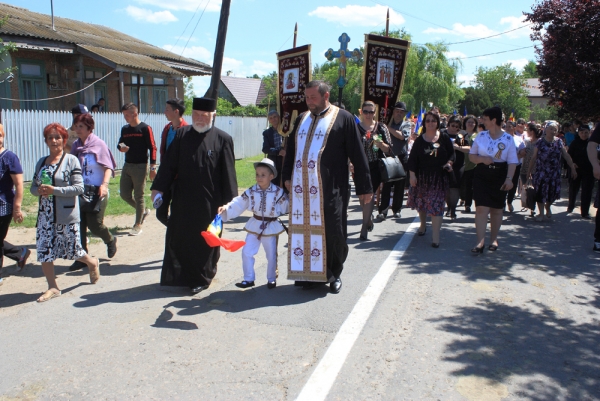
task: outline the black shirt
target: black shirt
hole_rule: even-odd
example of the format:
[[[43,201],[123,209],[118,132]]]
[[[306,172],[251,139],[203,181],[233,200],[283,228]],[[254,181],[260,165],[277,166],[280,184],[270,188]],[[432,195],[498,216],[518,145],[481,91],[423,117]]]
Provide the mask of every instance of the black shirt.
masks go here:
[[[120,144],[123,143],[130,148],[125,154],[125,162],[133,164],[144,164],[148,163],[148,151],[150,151],[150,164],[156,164],[156,155],[157,151],[152,130],[150,126],[142,122],[134,127],[126,125],[122,128],[118,148],[120,149]]]

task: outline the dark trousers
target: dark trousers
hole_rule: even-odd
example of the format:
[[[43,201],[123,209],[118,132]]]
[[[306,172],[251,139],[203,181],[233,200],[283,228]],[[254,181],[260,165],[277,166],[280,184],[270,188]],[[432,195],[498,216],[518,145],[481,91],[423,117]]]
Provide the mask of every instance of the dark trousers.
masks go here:
[[[521,168],[521,164],[520,164],[516,167],[512,180],[513,188],[508,191],[507,200],[508,204],[511,204],[514,199],[518,186]]]
[[[0,270],[3,266],[3,256],[6,256],[11,259],[17,261],[19,260],[20,252],[20,248],[16,247],[9,243],[3,240],[7,237],[6,236],[12,219],[12,215],[10,213],[9,215],[0,217]]]
[[[471,207],[473,202],[473,181],[475,169],[464,171],[461,186],[461,196],[465,203],[465,207]]]
[[[86,253],[88,252],[87,243],[87,232],[88,228],[95,235],[101,238],[105,244],[112,242],[114,238],[107,227],[104,225],[103,221],[108,201],[108,197],[105,197],[101,202],[101,207],[99,213],[89,213],[80,211],[80,230],[81,244]]]
[[[162,194],[162,199],[163,201],[160,207],[156,211],[156,217],[163,225],[167,226],[169,215],[170,204],[172,199],[172,193],[173,185],[169,189]]]
[[[390,204],[390,198],[392,189],[393,187],[392,212],[395,213],[400,212],[403,203],[404,197],[404,191],[406,178],[400,180],[386,183],[382,186],[379,209],[379,213],[384,213]]]
[[[331,230],[334,232],[328,233],[326,230],[325,236],[326,240],[327,262],[326,260],[327,272],[328,279],[332,276],[339,278],[343,270],[343,266],[348,254],[348,246],[344,237],[334,230]]]
[[[588,216],[591,203],[593,188],[595,180],[592,174],[579,174],[579,171],[576,179],[569,179],[569,193],[568,210],[574,210],[576,201],[579,190],[581,187],[581,206],[580,208],[582,216]]]

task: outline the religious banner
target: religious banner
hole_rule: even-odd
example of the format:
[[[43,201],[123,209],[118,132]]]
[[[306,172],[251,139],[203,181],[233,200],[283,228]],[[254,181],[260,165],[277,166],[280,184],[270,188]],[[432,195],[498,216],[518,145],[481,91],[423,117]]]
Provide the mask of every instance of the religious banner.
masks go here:
[[[305,86],[311,81],[312,70],[310,58],[311,45],[305,45],[277,53],[278,63],[278,90],[277,94],[278,110],[281,117],[280,132],[283,136],[287,136],[291,132],[293,123],[298,115],[307,110],[304,95]]]
[[[376,112],[376,120],[387,123],[391,117],[394,106],[402,92],[402,88],[406,69],[408,49],[411,43],[405,40],[370,34],[365,34],[365,46],[364,57],[362,101],[372,101],[378,106]]]

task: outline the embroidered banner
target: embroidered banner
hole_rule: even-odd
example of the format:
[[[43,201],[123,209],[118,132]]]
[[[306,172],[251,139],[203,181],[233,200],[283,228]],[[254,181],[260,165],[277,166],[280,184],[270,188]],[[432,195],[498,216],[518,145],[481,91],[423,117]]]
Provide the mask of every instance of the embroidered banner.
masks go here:
[[[402,92],[402,88],[407,64],[407,53],[410,46],[410,42],[400,39],[393,38],[370,34],[365,34],[365,48],[364,57],[362,101],[372,101],[377,105],[376,120],[386,122],[391,118],[394,106]]]
[[[329,111],[322,116],[317,117],[317,122],[313,123],[314,116],[307,112],[297,129],[295,162],[292,176],[291,201],[289,226],[288,261],[288,280],[323,282],[327,281],[325,226],[323,214],[323,195],[320,191],[323,187],[319,170],[322,153],[327,141],[328,135],[339,111],[336,106],[331,105]]]
[[[281,119],[280,131],[285,137],[291,132],[293,123],[299,114],[307,110],[307,108],[304,97],[304,91],[306,86],[311,79],[312,73],[312,68],[310,58],[311,45],[305,45],[277,53],[278,63],[278,86],[277,99],[278,109]]]

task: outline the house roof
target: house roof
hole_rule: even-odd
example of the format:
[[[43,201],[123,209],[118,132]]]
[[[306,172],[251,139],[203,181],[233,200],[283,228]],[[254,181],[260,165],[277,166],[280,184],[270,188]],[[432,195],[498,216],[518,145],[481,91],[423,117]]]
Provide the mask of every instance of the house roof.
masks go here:
[[[59,17],[54,18],[55,30],[52,30],[51,16],[30,11],[26,9],[6,4],[0,2],[0,15],[9,15],[8,21],[0,28],[0,34],[11,35],[11,41],[18,41],[19,37],[32,39],[45,40],[77,46],[119,65],[146,70],[182,75],[181,69],[187,75],[211,75],[212,67],[205,63],[178,55],[145,42],[108,27],[73,20]],[[162,68],[157,63],[163,64]]]
[[[544,97],[544,96],[540,88],[539,78],[528,78],[526,81],[525,88],[528,92],[528,97]]]
[[[250,104],[256,104],[262,81],[260,79],[226,76],[222,76],[221,81],[231,93],[241,106],[246,106]]]

